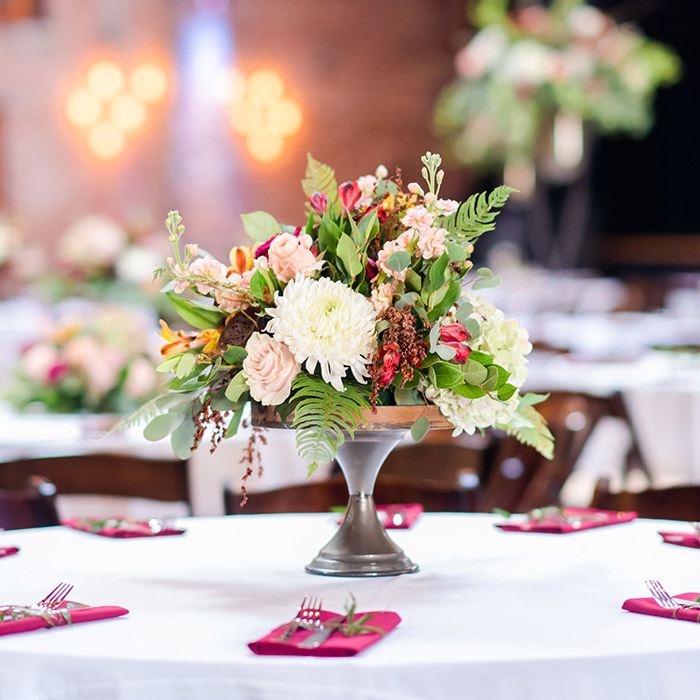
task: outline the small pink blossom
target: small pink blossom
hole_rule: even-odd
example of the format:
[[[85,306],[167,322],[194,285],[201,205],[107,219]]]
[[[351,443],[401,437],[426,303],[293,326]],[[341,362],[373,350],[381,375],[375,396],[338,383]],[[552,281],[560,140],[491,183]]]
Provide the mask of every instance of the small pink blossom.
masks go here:
[[[429,228],[420,231],[417,245],[422,255],[423,259],[430,259],[439,257],[446,249],[444,242],[447,233],[446,229]]]
[[[433,223],[435,218],[433,214],[427,211],[427,209],[423,206],[417,206],[409,209],[400,222],[407,228],[415,228],[421,230],[430,227]]]
[[[410,182],[407,186],[408,191],[414,194],[421,194],[424,192],[419,184],[415,182]]]
[[[297,237],[291,234],[283,233],[274,238],[270,246],[268,258],[270,266],[280,281],[288,282],[301,272],[306,277],[322,267],[322,261],[317,261],[311,249],[313,242],[312,238],[307,234],[302,234]]]
[[[243,374],[247,380],[252,398],[264,405],[279,405],[290,396],[292,382],[302,368],[286,344],[278,341],[269,335],[253,332],[245,347],[248,353],[243,362]]]
[[[200,258],[191,263],[189,267],[189,274],[193,276],[200,276],[210,279],[214,282],[220,282],[226,280],[228,269],[229,268],[213,258],[209,256],[205,258]],[[195,285],[200,294],[208,294],[216,289],[209,284],[197,282]]]
[[[215,291],[215,299],[218,306],[223,310],[229,313],[235,311],[244,310],[250,306],[251,297],[249,293],[250,291],[250,280],[258,267],[241,273],[231,273],[228,278],[229,283],[236,285],[236,288],[222,289]],[[265,258],[260,259],[268,263]]]
[[[436,210],[439,215],[449,215],[457,211],[459,207],[459,202],[451,199],[438,199],[436,202]]]
[[[406,270],[399,272],[393,270],[388,267],[387,262],[388,258],[394,253],[398,251],[405,251],[408,247],[416,235],[416,231],[410,230],[402,234],[396,239],[392,241],[387,241],[379,252],[378,257],[377,264],[380,270],[388,276],[392,277],[400,281],[404,281],[406,276]]]
[[[198,244],[195,243],[185,244],[185,249],[187,253],[194,257],[194,256],[198,255]]]
[[[385,311],[392,305],[393,297],[396,292],[397,282],[395,281],[379,284],[376,288],[372,290],[370,300],[374,307],[378,316]]]

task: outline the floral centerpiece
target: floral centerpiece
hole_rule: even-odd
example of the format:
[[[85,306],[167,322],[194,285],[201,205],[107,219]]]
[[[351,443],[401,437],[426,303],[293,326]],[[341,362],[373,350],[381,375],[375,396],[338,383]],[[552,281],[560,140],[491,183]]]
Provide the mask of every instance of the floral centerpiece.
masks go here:
[[[474,7],[472,22],[477,30],[470,40],[456,55],[455,66],[458,78],[440,94],[435,114],[435,125],[456,160],[471,167],[494,168],[504,164],[533,163],[545,129],[551,129],[553,120],[559,116],[562,131],[571,131],[572,118],[602,133],[619,132],[642,137],[653,123],[652,102],[658,87],[676,82],[680,71],[680,60],[671,49],[647,38],[631,23],[615,23],[612,17],[582,0],[553,0],[548,7],[538,4],[509,12],[507,0],[479,0]]]
[[[103,305],[92,312],[89,319],[69,319],[49,325],[38,338],[21,352],[9,383],[4,392],[7,399],[19,410],[41,409],[49,412],[66,413],[82,412],[129,414],[159,391],[155,369],[156,363],[145,343],[149,327],[143,316],[126,307]]]
[[[531,349],[526,331],[475,292],[498,281],[486,267],[474,270],[470,255],[479,236],[494,228],[494,219],[512,191],[506,185],[468,198],[463,204],[439,197],[443,178],[440,155],[428,153],[422,158],[425,185],[403,184],[400,171],[391,178],[383,165],[373,174],[337,185],[334,170],[310,157],[303,186],[309,213],[303,226],[283,226],[265,211],[243,215],[244,227],[257,246],[232,248],[228,262],[222,262],[183,241],[184,229],[178,212],[170,212],[167,222],[174,253],[160,273],[170,280],[164,289],[182,318],[197,330],[173,330],[162,321],[163,361],[157,371],[171,374],[167,393],[144,406],[131,420],[151,418],[143,434],[155,441],[170,435],[175,453],[185,459],[200,443],[207,427],[212,428],[212,446],[237,432],[246,403],[273,410],[295,429],[298,452],[312,470],[333,458],[337,449],[378,406],[437,406],[458,433],[499,427],[551,458],[553,447],[551,435],[534,405],[545,397],[520,392],[526,376],[526,355]],[[420,439],[430,425],[424,414],[410,428],[415,439]]]

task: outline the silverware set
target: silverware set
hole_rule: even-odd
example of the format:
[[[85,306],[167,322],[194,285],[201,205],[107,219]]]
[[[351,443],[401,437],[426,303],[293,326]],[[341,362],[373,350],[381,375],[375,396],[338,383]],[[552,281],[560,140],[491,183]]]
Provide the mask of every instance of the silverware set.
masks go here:
[[[652,595],[654,599],[660,607],[667,609],[685,608],[696,609],[700,609],[700,602],[696,602],[679,598],[673,598],[664,588],[658,580],[646,580],[645,583]]]
[[[48,594],[33,606],[49,610],[55,610],[64,602],[68,595],[74,587],[73,585],[61,582]]]
[[[315,632],[306,637],[297,644],[298,648],[312,649],[317,647],[325,641],[337,628],[338,623],[345,619],[344,615],[335,616],[323,623],[320,620],[323,599],[319,597],[313,597],[305,596],[297,611],[295,618],[290,622],[286,630],[278,637],[278,641],[288,643],[299,629],[311,630]]]

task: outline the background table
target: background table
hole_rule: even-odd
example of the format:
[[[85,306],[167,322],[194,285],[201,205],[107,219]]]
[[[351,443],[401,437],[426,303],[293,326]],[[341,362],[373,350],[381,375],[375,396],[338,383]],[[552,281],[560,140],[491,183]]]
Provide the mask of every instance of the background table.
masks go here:
[[[655,698],[686,700],[696,681],[696,662],[700,649],[700,625],[628,613],[619,608],[626,598],[646,595],[643,579],[657,577],[674,593],[700,588],[700,551],[661,543],[656,530],[684,525],[648,520],[562,536],[502,532],[493,527],[497,515],[423,514],[411,530],[393,532],[393,537],[421,567],[420,573],[393,578],[365,579],[325,578],[305,574],[303,568],[336,528],[332,515],[315,515],[239,516],[186,520],[187,533],[184,537],[114,540],[60,528],[0,533],[0,545],[19,544],[21,554],[0,560],[0,588],[3,603],[34,603],[60,580],[75,583],[72,599],[93,604],[118,604],[132,611],[123,618],[0,638],[0,700],[89,698],[93,700],[193,700],[242,699],[361,700],[529,699],[564,696],[569,700]],[[334,659],[254,656],[245,645],[291,617],[304,594],[323,595],[326,609],[341,610],[350,590],[356,595],[360,609],[397,610],[404,620],[393,633],[358,657]]]

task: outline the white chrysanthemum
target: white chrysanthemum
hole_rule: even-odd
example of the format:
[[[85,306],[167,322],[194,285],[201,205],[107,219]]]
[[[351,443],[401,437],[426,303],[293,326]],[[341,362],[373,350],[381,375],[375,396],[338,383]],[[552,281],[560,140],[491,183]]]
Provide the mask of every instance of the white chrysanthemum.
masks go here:
[[[286,344],[300,364],[305,362],[307,371],[312,374],[319,363],[323,379],[339,391],[343,391],[342,378],[346,376],[347,368],[351,369],[357,381],[364,383],[364,377],[368,376],[365,368],[372,350],[375,333],[376,311],[367,298],[351,290],[347,285],[324,278],[318,280],[297,277],[288,284],[283,294],[275,293],[276,308],[266,309],[272,318],[265,329],[277,340]]]
[[[459,435],[463,431],[470,435],[474,433],[476,429],[485,429],[496,424],[504,425],[509,423],[518,405],[519,399],[518,393],[505,402],[494,399],[489,396],[472,399],[465,398],[448,389],[440,389],[427,384],[424,388],[426,397],[436,405],[444,416],[455,426],[453,436]]]
[[[473,312],[470,316],[479,322],[481,333],[477,339],[468,343],[471,349],[493,355],[495,363],[501,366],[512,374],[507,381],[517,387],[521,387],[527,377],[526,356],[532,349],[527,330],[521,326],[516,319],[506,319],[502,311],[493,304],[484,298],[467,295],[469,301],[473,306]]]

